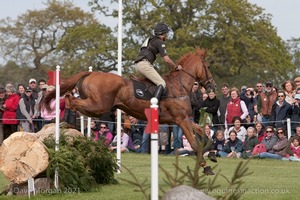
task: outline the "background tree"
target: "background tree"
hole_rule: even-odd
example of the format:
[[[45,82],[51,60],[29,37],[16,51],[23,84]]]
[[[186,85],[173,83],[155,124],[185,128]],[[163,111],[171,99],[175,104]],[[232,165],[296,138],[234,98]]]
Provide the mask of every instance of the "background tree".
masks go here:
[[[60,41],[57,50],[61,56],[61,57],[64,62],[60,65],[64,66],[63,73],[68,75],[76,73],[83,70],[83,69],[88,70],[89,65],[93,67],[93,71],[97,71],[99,70],[107,72],[111,71],[116,70],[117,61],[116,56],[117,58],[117,45],[115,37],[112,36],[110,28],[103,26],[99,26],[98,22],[93,24],[83,25],[74,27],[69,29],[66,35]]]
[[[251,4],[246,0],[213,0],[209,1],[201,0],[197,1],[191,0],[182,1],[178,0],[150,1],[143,1],[125,0],[123,4],[124,41],[124,48],[123,50],[126,69],[130,69],[140,46],[145,38],[153,34],[153,28],[157,22],[163,21],[169,25],[173,32],[173,38],[167,44],[169,52],[172,58],[177,59],[183,54],[195,46],[208,48],[208,57],[214,77],[218,83],[226,82],[237,86],[245,84],[244,79],[239,77],[246,77],[250,80],[246,84],[254,84],[257,80],[264,81],[271,78],[279,82],[285,79],[288,79],[290,74],[295,72],[295,67],[291,62],[290,56],[281,38],[277,35],[276,30],[271,23],[271,16],[263,13],[263,9]],[[106,6],[103,0],[95,0],[89,2],[93,9],[107,16],[117,17],[117,10],[109,8],[117,8],[117,6]],[[161,72],[167,71],[165,65],[158,65]],[[112,2],[118,3],[118,0],[112,0]]]
[[[290,53],[292,56],[292,63],[295,65],[296,69],[296,73],[299,77],[300,73],[300,38],[293,38],[289,40],[288,40],[286,44],[288,48]]]
[[[44,73],[50,69],[54,70],[57,64],[68,67],[72,64],[79,64],[76,70],[80,67],[84,66],[88,67],[92,63],[96,63],[102,58],[101,55],[93,56],[88,56],[93,50],[91,49],[97,49],[97,54],[101,54],[102,51],[106,57],[107,61],[110,57],[106,55],[112,51],[108,48],[114,47],[109,45],[99,48],[100,45],[108,43],[107,38],[96,37],[94,42],[86,40],[82,41],[83,37],[90,35],[91,38],[96,35],[91,35],[96,28],[98,33],[110,36],[111,30],[99,24],[93,14],[82,11],[79,7],[75,7],[70,1],[62,1],[51,0],[47,2],[45,9],[37,10],[30,10],[19,16],[14,20],[7,18],[0,21],[0,31],[1,51],[5,59],[14,61],[18,66],[34,69],[33,73],[40,71]],[[78,59],[78,53],[81,52],[85,57]],[[77,38],[73,37],[77,34]],[[78,47],[74,46],[78,43]],[[71,52],[70,48],[74,48]],[[90,34],[86,33],[90,31]]]

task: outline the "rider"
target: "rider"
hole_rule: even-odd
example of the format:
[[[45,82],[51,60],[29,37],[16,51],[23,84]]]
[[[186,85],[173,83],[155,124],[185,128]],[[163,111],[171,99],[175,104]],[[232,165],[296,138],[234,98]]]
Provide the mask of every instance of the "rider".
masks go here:
[[[166,88],[166,84],[164,80],[154,68],[152,64],[156,59],[156,55],[159,54],[168,65],[173,69],[178,70],[182,70],[182,66],[175,64],[170,58],[167,54],[166,46],[164,42],[167,38],[167,33],[168,35],[169,30],[168,26],[164,23],[158,23],[155,28],[154,31],[155,36],[146,39],[141,48],[138,56],[135,61],[136,65],[136,70],[139,75],[147,78],[157,85],[157,89],[156,89],[154,97],[160,100],[164,90]]]

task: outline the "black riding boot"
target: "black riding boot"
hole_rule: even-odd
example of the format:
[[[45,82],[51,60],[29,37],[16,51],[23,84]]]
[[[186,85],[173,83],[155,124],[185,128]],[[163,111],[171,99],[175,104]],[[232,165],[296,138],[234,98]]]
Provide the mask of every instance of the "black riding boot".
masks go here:
[[[165,88],[161,85],[158,85],[158,86],[155,92],[154,97],[158,99],[158,105],[159,103],[159,102],[163,93],[164,89]]]

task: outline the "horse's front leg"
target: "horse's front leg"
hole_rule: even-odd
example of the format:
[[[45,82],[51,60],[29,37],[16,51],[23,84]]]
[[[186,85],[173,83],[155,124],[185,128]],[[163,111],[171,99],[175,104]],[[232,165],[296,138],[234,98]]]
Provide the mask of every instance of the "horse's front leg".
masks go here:
[[[202,152],[199,152],[199,143],[195,135],[194,134],[193,129],[196,128],[194,122],[188,118],[187,118],[182,121],[178,123],[178,125],[182,130],[190,144],[194,151],[198,153],[201,153],[200,165],[202,166],[204,170],[203,173],[205,173],[207,175],[214,175],[214,174],[211,169],[211,167],[206,165],[206,161],[204,160]],[[200,134],[203,133],[197,126],[198,131],[200,131]]]
[[[203,146],[203,151],[204,153],[208,151],[208,158],[213,162],[217,162],[216,155],[214,151],[212,151],[211,147],[213,143],[213,141],[207,137],[204,130],[197,124],[193,122],[192,123],[192,127],[194,131],[195,132],[197,133],[196,138],[198,138],[198,140],[202,142]]]

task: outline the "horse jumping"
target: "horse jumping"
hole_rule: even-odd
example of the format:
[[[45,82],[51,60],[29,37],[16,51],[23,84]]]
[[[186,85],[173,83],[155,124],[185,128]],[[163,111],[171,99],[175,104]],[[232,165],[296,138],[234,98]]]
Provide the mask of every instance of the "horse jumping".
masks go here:
[[[70,109],[78,111],[84,115],[92,117],[98,117],[115,107],[138,119],[147,120],[143,110],[150,107],[150,101],[138,99],[134,96],[133,82],[130,80],[111,73],[97,72],[80,72],[63,81],[60,87],[60,96],[65,95],[66,102]],[[191,120],[190,117],[192,111],[189,96],[195,81],[201,82],[204,86],[213,88],[216,86],[205,60],[206,51],[197,47],[196,50],[183,55],[177,63],[184,68],[180,71],[173,71],[164,77],[169,92],[167,98],[161,100],[159,106],[161,114],[158,121],[163,124],[177,124],[182,130],[195,152],[198,150],[198,142],[193,130],[195,130],[200,134],[204,135],[200,127]],[[50,101],[55,98],[55,91],[48,93],[44,100],[45,107],[49,110]],[[213,173],[210,167],[206,166],[206,162],[202,159],[201,164],[204,169],[204,174],[211,175]],[[80,98],[75,98],[69,94],[74,87],[78,87]]]

